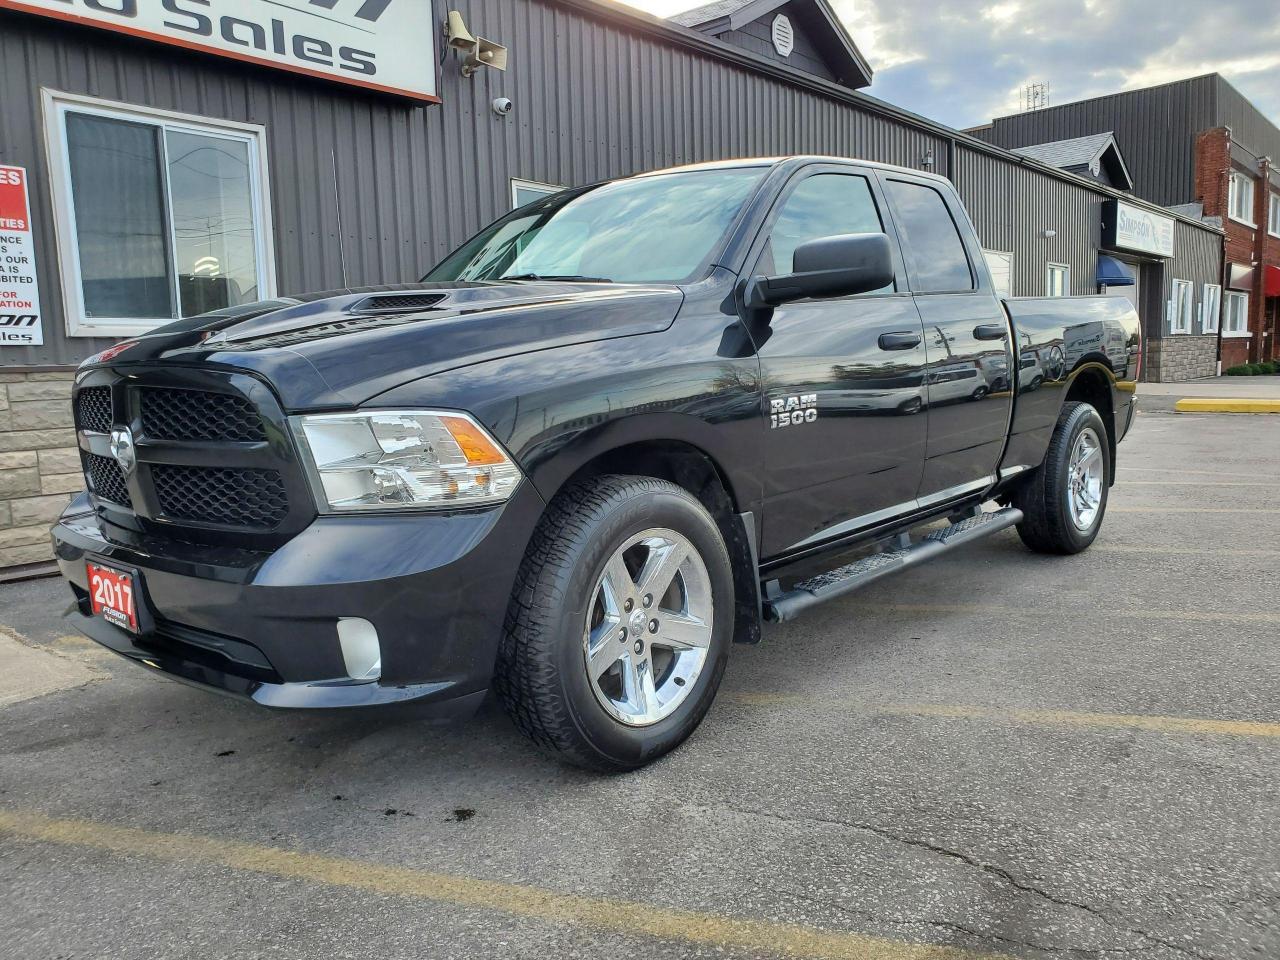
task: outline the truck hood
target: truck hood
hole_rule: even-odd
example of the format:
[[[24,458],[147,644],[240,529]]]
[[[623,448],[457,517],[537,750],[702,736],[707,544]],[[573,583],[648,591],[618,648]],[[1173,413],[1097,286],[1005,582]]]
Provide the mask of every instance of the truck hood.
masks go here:
[[[348,289],[249,304],[179,321],[140,338],[120,343],[85,361],[84,365],[150,363],[209,365],[257,373],[273,385],[287,410],[359,406],[394,387],[457,367],[543,349],[661,331],[671,326],[684,297],[675,286],[520,281],[487,283],[421,284]]]

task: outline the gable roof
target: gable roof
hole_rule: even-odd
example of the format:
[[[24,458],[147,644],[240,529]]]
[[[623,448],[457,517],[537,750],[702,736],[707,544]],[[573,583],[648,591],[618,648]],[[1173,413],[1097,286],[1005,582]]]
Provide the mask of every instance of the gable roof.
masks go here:
[[[1092,135],[1014,148],[1012,152],[1034,159],[1049,165],[1095,177],[1105,168],[1107,177],[1114,186],[1127,191],[1133,190],[1133,181],[1112,131]]]
[[[834,75],[843,78],[843,84],[855,89],[871,85],[873,75],[872,68],[860,51],[827,0],[713,0],[707,3],[667,18],[672,22],[715,37],[731,31],[736,31],[784,6],[790,6],[789,13],[801,21],[801,26],[808,30],[831,67]]]

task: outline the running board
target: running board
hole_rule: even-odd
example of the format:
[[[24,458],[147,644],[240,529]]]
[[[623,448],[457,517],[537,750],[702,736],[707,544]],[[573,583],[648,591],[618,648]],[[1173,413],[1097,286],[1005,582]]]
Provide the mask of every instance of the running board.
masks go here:
[[[913,543],[903,536],[904,546],[865,557],[855,562],[797,583],[789,592],[764,597],[763,608],[765,619],[771,622],[783,622],[791,620],[806,610],[823,602],[851,592],[882,578],[925,562],[952,550],[1015,525],[1023,520],[1023,513],[1016,508],[1007,507],[994,512],[980,513],[933,532]]]

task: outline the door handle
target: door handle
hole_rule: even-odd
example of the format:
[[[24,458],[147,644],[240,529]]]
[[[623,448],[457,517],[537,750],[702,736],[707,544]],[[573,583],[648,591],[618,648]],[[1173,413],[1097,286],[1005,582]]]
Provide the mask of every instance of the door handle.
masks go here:
[[[922,338],[920,333],[913,331],[899,331],[881,334],[878,339],[878,345],[882,350],[891,351],[897,351],[913,349],[921,344]]]
[[[991,323],[993,324],[980,324],[974,328],[973,335],[975,339],[988,341],[1004,339],[1008,334],[1008,329],[1006,324]]]

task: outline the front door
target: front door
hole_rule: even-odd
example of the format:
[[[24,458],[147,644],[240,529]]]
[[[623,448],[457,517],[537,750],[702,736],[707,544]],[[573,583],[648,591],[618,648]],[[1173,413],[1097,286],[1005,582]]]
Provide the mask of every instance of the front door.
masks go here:
[[[981,488],[994,480],[1008,434],[1015,377],[1009,322],[1002,303],[996,296],[978,246],[967,242],[958,225],[967,217],[953,194],[926,180],[886,173],[884,183],[906,260],[908,276],[924,329],[927,367],[928,442],[919,497],[922,507]]]
[[[920,480],[926,442],[923,332],[916,308],[902,284],[869,294],[829,300],[803,300],[776,308],[767,322],[755,328],[763,385],[761,452],[765,500],[761,552],[766,559],[889,517],[914,500]],[[781,194],[747,262],[751,275],[789,274],[795,247],[808,240],[843,234],[893,232],[876,178],[867,170],[847,165],[817,164],[799,170]]]

